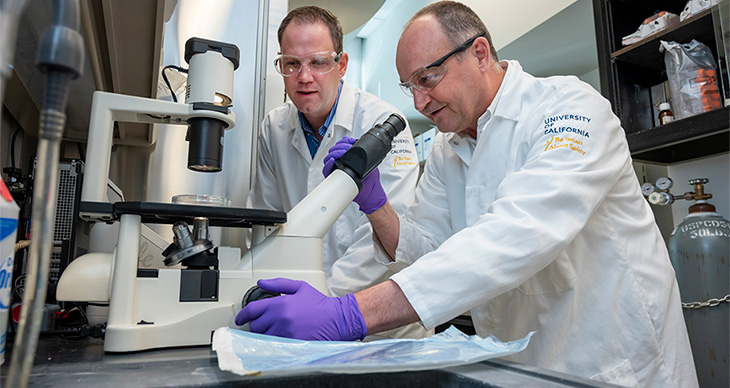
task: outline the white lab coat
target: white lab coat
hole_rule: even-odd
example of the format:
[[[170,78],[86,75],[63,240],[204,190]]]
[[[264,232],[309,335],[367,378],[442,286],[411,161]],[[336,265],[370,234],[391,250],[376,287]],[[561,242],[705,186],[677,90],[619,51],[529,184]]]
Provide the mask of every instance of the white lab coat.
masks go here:
[[[383,122],[393,113],[406,117],[396,108],[368,93],[343,83],[336,113],[313,159],[300,124],[296,107],[290,102],[274,109],[265,117],[258,140],[258,153],[256,173],[247,203],[248,208],[270,209],[287,212],[323,181],[323,159],[334,144],[345,136],[358,138],[374,126]],[[322,268],[325,273],[331,295],[341,296],[364,289],[388,279],[394,272],[374,259],[371,227],[365,214],[360,212],[357,204],[352,202],[323,238]],[[403,213],[413,201],[419,166],[411,131],[409,125],[393,140],[393,149],[379,166],[380,178],[390,203],[396,211]],[[419,323],[407,329],[391,333],[390,336],[422,337],[428,334]]]
[[[469,310],[479,335],[493,335],[508,342],[537,330],[526,350],[509,358],[514,361],[628,386],[657,387],[696,387],[697,383],[675,275],[650,208],[642,196],[622,129],[607,100],[589,86],[573,77],[535,78],[524,72],[516,61],[508,61],[509,67],[496,99],[478,121],[477,141],[454,134],[438,133],[416,193],[416,202],[401,220],[400,238],[394,268],[414,263],[391,278],[399,285],[427,329]],[[381,248],[378,260],[388,262]]]

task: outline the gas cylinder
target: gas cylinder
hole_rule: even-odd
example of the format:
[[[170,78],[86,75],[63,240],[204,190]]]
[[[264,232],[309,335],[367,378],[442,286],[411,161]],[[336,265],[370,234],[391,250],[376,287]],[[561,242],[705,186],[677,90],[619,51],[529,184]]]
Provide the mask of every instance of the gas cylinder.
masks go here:
[[[703,191],[707,178],[689,180],[696,190],[679,197],[697,202],[689,207],[689,213],[674,230],[669,240],[669,254],[677,276],[686,324],[701,387],[730,387],[730,378],[728,367],[730,355],[730,222],[717,213],[714,206],[706,201],[712,196]]]

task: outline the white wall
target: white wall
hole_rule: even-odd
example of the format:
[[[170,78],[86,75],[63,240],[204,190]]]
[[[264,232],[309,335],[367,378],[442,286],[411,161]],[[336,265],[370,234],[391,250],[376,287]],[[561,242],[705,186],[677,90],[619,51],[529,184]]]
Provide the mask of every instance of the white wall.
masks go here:
[[[722,154],[698,160],[674,164],[667,167],[668,176],[673,180],[674,185],[671,191],[675,195],[690,191],[694,188],[687,183],[689,179],[700,178],[708,178],[709,182],[705,186],[705,191],[713,195],[712,199],[708,200],[709,203],[715,205],[717,212],[726,219],[730,219],[730,176],[729,172],[730,162],[730,154]],[[678,225],[688,213],[688,207],[695,203],[693,201],[680,200],[671,205],[672,217],[674,226]]]
[[[600,83],[600,73],[597,67],[593,70],[581,75],[578,75],[578,78],[594,87],[597,91],[601,92]]]
[[[577,0],[508,44],[498,49],[498,55],[500,59],[513,59],[518,60],[525,71],[537,77],[546,77],[556,75],[574,75],[589,83],[598,90],[600,86],[598,67],[598,57],[595,33],[595,28],[593,6],[591,0]]]
[[[363,89],[362,88],[362,72],[363,68],[362,59],[362,48],[364,40],[357,36],[357,32],[361,30],[359,28],[352,33],[346,34],[343,39],[343,44],[344,50],[348,55],[348,65],[344,79],[351,86]]]
[[[265,60],[266,70],[265,79],[266,87],[266,91],[264,107],[264,116],[271,110],[281,105],[285,102],[284,94],[285,96],[283,78],[276,70],[273,64],[274,58],[278,55],[279,49],[277,32],[281,22],[288,13],[288,7],[287,0],[269,0],[269,26],[268,35],[267,56]]]
[[[347,82],[355,85],[389,102],[405,113],[415,134],[427,130],[431,123],[413,108],[413,101],[401,91],[398,85],[399,79],[395,66],[395,56],[396,46],[404,25],[416,11],[434,1],[428,0],[387,0],[369,23],[345,36],[345,48],[348,53],[357,53],[357,58],[348,67]],[[508,3],[479,0],[464,0],[463,2],[474,10],[482,19],[490,32],[496,48],[499,49],[508,45],[576,2],[578,0],[543,0],[538,2],[529,0],[516,0]],[[585,38],[595,40],[592,35]],[[361,42],[354,37],[362,38]],[[359,74],[359,86],[357,79]]]
[[[502,1],[468,0],[461,1],[474,10],[484,22],[491,35],[495,49],[499,50],[516,40],[523,35],[555,15],[577,0],[512,0],[507,2]]]
[[[412,100],[403,93],[398,85],[399,77],[396,71],[395,60],[396,46],[404,25],[416,11],[417,11],[431,2],[426,0],[413,0],[405,1],[387,0],[383,6],[385,13],[382,20],[376,19],[382,15],[375,14],[376,18],[371,25],[363,27],[371,31],[363,33],[361,28],[359,36],[364,39],[362,46],[362,88],[367,91],[391,103],[406,114],[409,118],[414,117],[421,118],[420,114],[414,110]]]

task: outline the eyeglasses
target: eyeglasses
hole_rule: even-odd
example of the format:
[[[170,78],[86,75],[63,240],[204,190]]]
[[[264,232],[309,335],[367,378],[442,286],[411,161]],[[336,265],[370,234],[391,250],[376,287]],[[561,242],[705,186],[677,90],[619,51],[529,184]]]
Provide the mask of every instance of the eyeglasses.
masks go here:
[[[320,52],[305,56],[300,56],[279,54],[274,61],[274,65],[278,73],[286,77],[298,74],[306,66],[310,72],[321,74],[326,74],[333,70],[343,54],[342,53],[328,52]]]
[[[469,48],[477,38],[487,35],[483,33],[470,39],[442,57],[429,65],[416,71],[407,82],[402,82],[398,84],[407,96],[413,97],[413,88],[423,92],[427,92],[436,86],[445,75],[447,70],[446,66],[441,65],[453,55]]]

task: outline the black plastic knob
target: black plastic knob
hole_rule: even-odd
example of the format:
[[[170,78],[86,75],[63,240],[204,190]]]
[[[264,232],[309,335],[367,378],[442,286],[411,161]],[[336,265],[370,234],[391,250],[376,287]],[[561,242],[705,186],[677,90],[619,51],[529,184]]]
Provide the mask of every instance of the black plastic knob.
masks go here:
[[[242,308],[246,306],[248,303],[273,297],[280,296],[280,294],[269,292],[262,289],[259,286],[255,285],[248,290],[244,295],[242,301]]]

